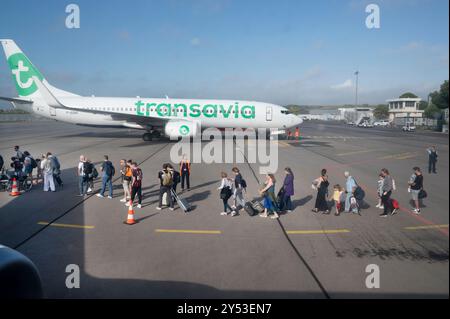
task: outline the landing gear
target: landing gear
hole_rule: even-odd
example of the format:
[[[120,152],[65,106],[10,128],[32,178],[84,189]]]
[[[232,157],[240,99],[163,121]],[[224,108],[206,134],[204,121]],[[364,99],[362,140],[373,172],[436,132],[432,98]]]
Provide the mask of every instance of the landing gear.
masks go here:
[[[145,141],[151,141],[155,138],[160,138],[162,135],[160,131],[153,131],[145,133],[142,135],[142,139]]]

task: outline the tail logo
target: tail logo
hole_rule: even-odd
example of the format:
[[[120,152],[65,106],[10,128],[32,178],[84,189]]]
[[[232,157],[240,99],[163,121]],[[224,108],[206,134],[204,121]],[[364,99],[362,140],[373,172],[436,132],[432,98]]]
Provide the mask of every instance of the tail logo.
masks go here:
[[[12,54],[8,59],[8,63],[10,67],[16,86],[16,88],[20,96],[27,96],[32,94],[38,89],[32,78],[33,76],[37,76],[41,81],[43,77],[34,67],[24,54],[20,53]]]

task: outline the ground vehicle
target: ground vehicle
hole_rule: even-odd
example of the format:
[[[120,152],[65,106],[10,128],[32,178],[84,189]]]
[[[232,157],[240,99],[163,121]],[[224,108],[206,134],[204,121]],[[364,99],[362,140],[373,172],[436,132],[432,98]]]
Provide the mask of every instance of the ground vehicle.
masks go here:
[[[351,126],[355,126],[355,123],[351,121],[346,123],[348,124],[347,125]]]
[[[376,127],[386,127],[390,126],[390,125],[389,121],[385,120],[380,120],[375,122],[372,124]]]
[[[373,125],[368,121],[365,121],[361,122],[359,125],[358,123],[358,127],[370,128],[374,126],[375,125]]]
[[[0,191],[4,191],[11,192],[13,182],[13,178],[16,177],[17,178],[17,182],[18,190],[21,191],[29,191],[32,189],[33,183],[32,179],[28,176],[25,176],[21,174],[17,175],[14,171],[3,171],[1,172],[0,173]]]
[[[414,132],[416,129],[415,125],[412,123],[406,123],[406,125],[402,127],[402,131],[407,132]]]

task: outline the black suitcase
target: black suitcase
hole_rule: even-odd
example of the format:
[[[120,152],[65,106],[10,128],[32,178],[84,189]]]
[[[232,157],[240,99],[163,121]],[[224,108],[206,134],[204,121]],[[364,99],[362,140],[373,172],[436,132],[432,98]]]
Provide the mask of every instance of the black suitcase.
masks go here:
[[[172,196],[173,196],[177,203],[180,208],[181,209],[186,213],[192,210],[192,206],[188,202],[187,200],[180,197],[173,191],[173,188],[171,191]]]
[[[254,216],[263,212],[264,212],[264,208],[262,204],[258,201],[256,200],[252,200],[254,201],[250,201],[245,204],[244,209],[250,216]]]

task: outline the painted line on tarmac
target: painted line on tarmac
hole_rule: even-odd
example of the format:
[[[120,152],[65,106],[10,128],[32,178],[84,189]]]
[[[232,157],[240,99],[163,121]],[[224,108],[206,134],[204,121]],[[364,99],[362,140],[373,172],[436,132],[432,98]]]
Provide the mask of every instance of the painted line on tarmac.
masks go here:
[[[350,230],[346,229],[336,229],[334,230],[296,230],[286,231],[286,233],[290,235],[293,234],[331,234],[346,233],[350,233]]]
[[[404,227],[404,229],[409,230],[419,230],[434,229],[449,228],[449,226],[448,224],[445,224],[441,225],[432,225],[420,226],[408,227]]]
[[[193,234],[222,234],[222,232],[221,231],[213,230],[186,230],[168,229],[155,229],[155,232],[160,233],[174,233]]]
[[[336,154],[339,156],[344,156],[360,154],[372,152],[379,151],[378,149],[371,149],[369,150],[365,150],[355,151],[344,153]]]
[[[290,147],[292,146],[288,143],[280,141],[278,141],[279,146],[284,147]]]
[[[36,224],[42,225],[56,227],[72,228],[87,229],[94,229],[95,227],[96,226],[85,225],[67,224],[55,223],[43,222],[39,222]]]
[[[68,214],[74,210],[78,207],[82,205],[90,198],[96,195],[96,192],[93,192],[92,194],[81,200],[58,216],[38,230],[30,235],[19,243],[20,244],[15,245],[14,249],[18,250],[17,249],[32,239],[37,235],[43,231],[48,227],[56,222],[60,219]],[[171,143],[167,143],[150,154],[144,159],[140,162],[137,164],[141,165],[143,163],[147,161],[160,152],[169,145]],[[120,178],[119,176],[112,181],[113,183],[117,182]]]

